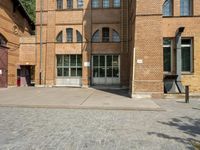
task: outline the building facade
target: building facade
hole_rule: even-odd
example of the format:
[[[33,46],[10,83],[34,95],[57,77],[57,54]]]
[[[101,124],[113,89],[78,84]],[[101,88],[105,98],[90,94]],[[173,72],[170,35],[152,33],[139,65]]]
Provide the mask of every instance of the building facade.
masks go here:
[[[19,0],[1,0],[0,3],[0,87],[15,86],[16,86],[17,82],[17,70],[20,69],[19,57],[20,37],[25,36],[30,36],[30,35],[34,29],[34,24],[33,22],[28,15]]]
[[[200,65],[198,60],[200,51],[200,30],[199,26],[200,18],[200,1],[198,0],[133,0],[72,0],[37,0],[36,5],[36,38],[25,38],[21,40],[21,51],[23,56],[30,56],[25,61],[21,60],[25,64],[32,64],[35,69],[35,85],[58,86],[80,86],[84,87],[93,86],[111,86],[124,88],[128,88],[132,96],[139,94],[150,96],[162,96],[164,92],[183,92],[185,85],[190,85],[192,93],[198,93],[200,90]],[[32,51],[30,55],[31,47],[37,49]]]

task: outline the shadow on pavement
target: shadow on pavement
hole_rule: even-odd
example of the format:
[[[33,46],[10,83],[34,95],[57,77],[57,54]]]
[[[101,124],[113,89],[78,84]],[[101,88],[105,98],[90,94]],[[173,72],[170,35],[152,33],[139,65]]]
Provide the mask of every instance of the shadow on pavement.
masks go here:
[[[107,88],[109,89],[104,88],[92,87],[92,88],[96,90],[105,92],[117,95],[129,98],[131,98],[129,94],[129,93],[128,89],[111,89]]]
[[[194,150],[194,147],[198,150],[200,146],[200,140],[198,139],[200,135],[200,119],[195,119],[188,117],[182,117],[178,118],[174,118],[170,120],[172,121],[165,122],[162,122],[158,121],[158,123],[172,127],[174,127],[184,133],[193,138],[186,138],[183,136],[184,137],[172,136],[167,134],[155,132],[148,132],[149,135],[155,135],[159,137],[160,138],[171,139],[184,144],[187,145],[188,149],[190,149]]]

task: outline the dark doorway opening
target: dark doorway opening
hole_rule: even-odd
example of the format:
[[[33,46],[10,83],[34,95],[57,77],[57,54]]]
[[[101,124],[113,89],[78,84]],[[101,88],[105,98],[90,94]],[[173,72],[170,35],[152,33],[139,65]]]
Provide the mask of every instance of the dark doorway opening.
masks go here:
[[[35,66],[31,65],[23,65],[19,67],[21,68],[17,70],[17,80],[18,86],[34,86],[35,84]]]

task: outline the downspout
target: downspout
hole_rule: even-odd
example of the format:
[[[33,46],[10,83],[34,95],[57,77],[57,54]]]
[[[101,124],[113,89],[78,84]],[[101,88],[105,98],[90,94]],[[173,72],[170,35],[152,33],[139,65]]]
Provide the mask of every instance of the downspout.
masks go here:
[[[176,84],[179,91],[179,93],[184,93],[184,89],[182,84],[181,81],[182,64],[181,55],[182,55],[181,48],[181,35],[184,31],[185,27],[179,27],[176,33],[176,75],[178,76],[176,80]]]
[[[42,47],[43,45],[42,40],[42,36],[43,22],[43,0],[40,0],[40,65],[39,69],[40,67],[39,79],[39,83],[41,86],[42,82]]]

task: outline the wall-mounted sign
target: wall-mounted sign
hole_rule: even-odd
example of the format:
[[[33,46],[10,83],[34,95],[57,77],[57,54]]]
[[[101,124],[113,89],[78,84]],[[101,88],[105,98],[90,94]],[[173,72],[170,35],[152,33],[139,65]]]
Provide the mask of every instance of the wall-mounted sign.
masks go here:
[[[141,59],[137,59],[137,64],[143,64],[143,60]]]
[[[84,62],[84,67],[90,67],[90,62]]]
[[[3,73],[1,69],[0,70],[0,75],[4,74]]]

